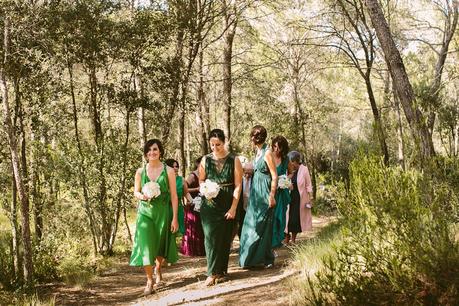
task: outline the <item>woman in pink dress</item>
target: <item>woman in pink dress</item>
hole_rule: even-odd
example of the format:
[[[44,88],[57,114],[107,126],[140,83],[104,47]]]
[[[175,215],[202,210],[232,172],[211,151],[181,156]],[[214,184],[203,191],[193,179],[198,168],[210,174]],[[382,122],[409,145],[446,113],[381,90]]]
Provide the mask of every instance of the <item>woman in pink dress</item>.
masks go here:
[[[312,215],[311,211],[312,205],[312,184],[308,168],[302,164],[302,157],[300,153],[296,151],[292,151],[288,153],[289,165],[289,171],[291,174],[292,185],[291,196],[291,201],[287,213],[287,222],[286,230],[287,234],[286,239],[286,243],[290,243],[290,232],[291,234],[291,239],[292,243],[295,243],[297,234],[301,232],[312,230]]]
[[[183,236],[180,250],[181,254],[188,256],[205,256],[204,239],[204,235],[201,223],[200,213],[194,210],[194,204],[187,204],[184,208],[184,218],[185,232]],[[199,193],[199,180],[198,167],[201,161],[202,157],[195,160],[195,170],[189,174],[186,180],[188,191],[192,198],[196,198]]]

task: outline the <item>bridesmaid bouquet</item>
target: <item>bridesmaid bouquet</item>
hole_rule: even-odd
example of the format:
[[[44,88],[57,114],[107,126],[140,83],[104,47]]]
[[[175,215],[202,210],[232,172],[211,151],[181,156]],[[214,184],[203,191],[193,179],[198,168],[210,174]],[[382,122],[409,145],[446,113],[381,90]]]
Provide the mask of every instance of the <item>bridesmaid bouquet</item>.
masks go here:
[[[289,188],[293,185],[292,184],[291,180],[288,176],[284,174],[285,175],[280,175],[278,178],[278,188],[284,189]]]
[[[156,182],[148,182],[148,183],[144,185],[142,189],[142,193],[148,197],[150,199],[158,197],[161,193],[159,184]]]
[[[220,187],[217,183],[207,179],[206,180],[205,182],[200,184],[200,188],[199,190],[201,195],[205,197],[209,202],[212,202],[212,199],[216,197],[218,194],[220,190]]]
[[[194,205],[194,211],[199,212],[200,212],[201,205],[202,203],[202,199],[200,195],[196,197],[192,200],[192,204]]]

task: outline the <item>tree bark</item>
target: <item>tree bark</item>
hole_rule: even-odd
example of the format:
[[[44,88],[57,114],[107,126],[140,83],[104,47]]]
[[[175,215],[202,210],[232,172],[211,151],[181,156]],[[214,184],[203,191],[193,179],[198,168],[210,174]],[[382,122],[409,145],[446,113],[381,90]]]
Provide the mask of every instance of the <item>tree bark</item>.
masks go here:
[[[224,9],[224,27],[225,31],[223,35],[223,40],[224,44],[223,49],[223,72],[222,70],[223,84],[222,97],[224,117],[224,131],[228,141],[228,146],[231,151],[231,122],[232,100],[232,51],[234,38],[236,33],[237,23],[237,17],[233,7],[226,0],[223,1]]]
[[[374,120],[375,128],[378,138],[380,145],[381,152],[384,157],[384,161],[385,165],[389,165],[389,153],[386,141],[386,137],[383,126],[380,113],[378,108],[376,102],[369,74],[365,79],[366,89],[367,87],[367,92],[371,107]]]
[[[67,60],[67,66],[69,74],[70,80],[70,91],[72,103],[72,108],[73,122],[76,142],[80,159],[78,168],[80,184],[83,192],[84,204],[85,211],[88,218],[93,242],[94,254],[98,254],[98,232],[90,204],[90,199],[89,192],[87,184],[87,179],[84,154],[82,149],[82,145],[80,140],[78,122],[78,112],[76,102],[75,92],[74,88],[73,71],[72,64]]]
[[[440,51],[438,55],[437,62],[435,66],[435,72],[434,79],[431,86],[430,91],[435,105],[432,105],[430,111],[428,120],[428,124],[430,132],[432,135],[436,117],[436,110],[440,103],[439,99],[439,95],[441,88],[441,83],[442,75],[444,67],[448,53],[450,43],[452,40],[457,27],[459,14],[458,12],[459,2],[458,0],[453,0],[451,8],[447,2],[448,11],[446,15],[445,25],[443,34],[443,38]]]
[[[8,64],[9,56],[9,30],[10,24],[9,19],[7,16],[4,20],[4,35],[3,40],[4,46],[4,56],[2,65],[0,71],[0,85],[2,93],[3,113],[3,121],[7,136],[11,156],[13,171],[19,198],[21,204],[22,224],[23,263],[24,278],[27,285],[31,285],[33,280],[33,264],[29,216],[29,199],[22,175],[22,171],[20,163],[20,158],[18,150],[16,132],[12,122],[11,112],[9,106],[8,83],[5,68]]]
[[[130,130],[130,115],[131,111],[130,111],[129,107],[126,107],[125,128],[125,140],[122,149],[122,171],[120,188],[118,193],[115,211],[114,221],[108,247],[108,252],[110,255],[113,251],[113,248],[117,234],[119,221],[121,212],[125,203],[126,183],[127,159],[127,154],[129,142]]]
[[[370,17],[385,56],[385,59],[393,80],[395,87],[413,136],[417,145],[419,146],[419,153],[422,163],[427,159],[435,155],[432,138],[427,125],[424,120],[421,111],[417,108],[414,93],[403,63],[401,56],[393,39],[378,0],[365,0]]]

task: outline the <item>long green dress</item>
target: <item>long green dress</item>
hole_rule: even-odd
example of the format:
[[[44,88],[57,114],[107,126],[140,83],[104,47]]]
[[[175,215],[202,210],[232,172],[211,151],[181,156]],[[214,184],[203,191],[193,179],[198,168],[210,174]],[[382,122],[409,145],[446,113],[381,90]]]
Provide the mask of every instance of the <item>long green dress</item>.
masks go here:
[[[290,193],[288,188],[282,189],[278,188],[276,192],[275,201],[276,199],[276,205],[274,209],[273,228],[272,247],[275,248],[282,246],[282,242],[284,238],[284,233],[286,225],[286,216],[287,208],[290,202]],[[277,172],[278,176],[287,174],[288,166],[288,159],[285,158],[277,167]]]
[[[208,154],[206,158],[205,166],[206,178],[221,185],[220,190],[217,196],[210,201],[203,198],[203,203],[200,210],[202,224],[205,240],[205,248],[207,260],[207,276],[226,274],[228,269],[228,262],[232,239],[232,234],[235,220],[226,220],[225,215],[231,207],[233,198],[234,184],[234,168],[235,158],[233,154],[228,154],[226,158],[218,160],[214,160],[212,154]]]
[[[183,182],[183,177],[181,176],[177,176],[176,179],[177,192],[178,200],[178,215],[179,231],[182,235],[185,233],[184,216],[183,194],[184,193]]]
[[[272,178],[268,166],[264,160],[264,156],[267,149],[267,144],[264,144],[261,149],[261,157],[254,161],[254,172],[249,202],[242,230],[240,244],[240,254],[239,263],[241,267],[247,268],[251,267],[272,265],[274,262],[274,255],[272,251],[273,217],[273,209],[269,207],[269,196]]]
[[[175,263],[178,259],[177,247],[175,240],[175,234],[171,233],[170,225],[172,220],[173,214],[172,208],[170,204],[170,194],[166,166],[164,163],[162,172],[156,180],[160,187],[161,194],[157,197],[149,201],[140,201],[137,213],[136,230],[133,248],[130,260],[130,266],[140,266],[155,265],[155,258],[159,256],[163,257],[170,263]],[[141,188],[150,181],[145,166],[141,175]]]

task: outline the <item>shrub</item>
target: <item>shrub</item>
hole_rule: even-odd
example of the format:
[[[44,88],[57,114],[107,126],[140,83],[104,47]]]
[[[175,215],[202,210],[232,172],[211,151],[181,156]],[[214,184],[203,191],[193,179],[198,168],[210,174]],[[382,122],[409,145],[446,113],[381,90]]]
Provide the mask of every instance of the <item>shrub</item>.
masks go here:
[[[324,259],[324,267],[317,275],[317,281],[311,281],[311,287],[316,289],[310,301],[316,305],[331,304],[360,305],[436,305],[440,304],[451,305],[459,303],[459,245],[454,236],[454,217],[450,214],[458,209],[458,198],[456,192],[452,189],[454,180],[448,181],[440,179],[438,173],[428,171],[424,174],[416,171],[405,172],[395,167],[385,167],[381,161],[375,158],[362,158],[353,162],[350,169],[350,188],[347,197],[338,200],[338,206],[345,220],[344,239],[342,245],[337,248],[335,256]],[[456,177],[459,167],[451,169],[453,163],[448,163],[450,178]]]

